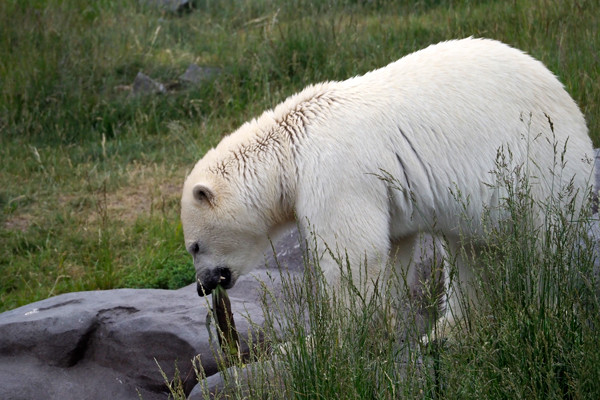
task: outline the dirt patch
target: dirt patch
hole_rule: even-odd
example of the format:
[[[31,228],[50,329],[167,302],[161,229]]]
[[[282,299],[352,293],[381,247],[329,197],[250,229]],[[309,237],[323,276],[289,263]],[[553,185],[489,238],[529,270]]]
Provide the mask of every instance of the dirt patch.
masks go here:
[[[138,217],[145,215],[152,215],[156,213],[166,214],[174,211],[179,212],[179,201],[185,175],[185,171],[181,169],[177,170],[167,170],[165,166],[147,166],[135,165],[128,173],[127,184],[112,192],[98,192],[95,197],[96,212],[90,213],[87,219],[90,223],[96,222],[104,216],[111,220],[115,220],[128,225],[133,224]]]
[[[143,165],[138,163],[130,165],[119,179],[125,178],[116,190],[99,189],[94,193],[73,193],[61,194],[54,202],[46,204],[33,203],[8,215],[2,223],[3,228],[7,230],[25,232],[35,223],[46,219],[47,215],[58,210],[65,211],[79,219],[86,229],[103,222],[113,224],[117,223],[126,226],[130,226],[140,217],[145,215],[149,216],[159,213],[163,215],[177,215],[179,211],[179,201],[186,172],[186,168],[176,168],[163,165]]]
[[[25,213],[21,214],[10,215],[3,223],[5,229],[9,230],[25,232],[30,226],[32,222],[33,217],[28,214]]]

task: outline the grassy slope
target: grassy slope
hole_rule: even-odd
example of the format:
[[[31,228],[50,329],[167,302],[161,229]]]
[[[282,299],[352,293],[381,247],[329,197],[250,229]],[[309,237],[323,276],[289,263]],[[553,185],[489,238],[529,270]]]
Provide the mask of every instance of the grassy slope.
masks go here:
[[[192,265],[184,250],[178,216],[178,196],[186,171],[211,146],[236,126],[311,82],[327,79],[342,79],[384,65],[409,52],[441,40],[472,35],[499,39],[525,50],[546,63],[560,77],[584,111],[595,143],[600,145],[600,54],[597,1],[525,0],[497,1],[331,1],[321,3],[249,0],[226,2],[198,1],[198,10],[178,17],[140,6],[138,2],[65,0],[0,1],[0,255],[0,311],[68,291],[124,287],[178,287],[193,279]],[[223,68],[223,73],[212,83],[159,96],[131,97],[126,90],[139,70],[165,83],[174,82],[191,62]]]

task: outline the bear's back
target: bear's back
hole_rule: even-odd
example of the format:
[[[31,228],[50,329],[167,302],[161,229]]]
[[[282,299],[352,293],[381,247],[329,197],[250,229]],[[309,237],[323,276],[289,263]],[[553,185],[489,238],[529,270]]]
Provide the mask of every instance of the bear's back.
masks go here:
[[[438,210],[459,215],[463,205],[457,203],[454,193],[459,190],[464,199],[469,199],[472,215],[481,215],[486,205],[495,201],[489,186],[495,184],[493,175],[499,150],[512,157],[509,169],[519,165],[531,173],[532,195],[537,199],[546,199],[559,185],[565,185],[574,177],[575,187],[583,189],[589,182],[593,150],[583,115],[557,78],[540,62],[520,51],[494,40],[469,38],[441,43],[411,54],[387,66],[358,77],[320,87],[310,87],[308,91],[325,90],[333,101],[331,107],[323,112],[323,117],[307,127],[308,148],[312,158],[316,150],[328,154],[326,158],[318,158],[320,165],[312,167],[319,171],[334,171],[345,184],[357,180],[357,191],[367,183],[361,176],[388,173],[413,192],[415,198],[397,195],[398,207],[408,211],[411,207],[407,202],[416,202],[424,215],[432,215]],[[567,164],[557,165],[563,151]],[[448,227],[455,223],[454,219],[448,218]]]

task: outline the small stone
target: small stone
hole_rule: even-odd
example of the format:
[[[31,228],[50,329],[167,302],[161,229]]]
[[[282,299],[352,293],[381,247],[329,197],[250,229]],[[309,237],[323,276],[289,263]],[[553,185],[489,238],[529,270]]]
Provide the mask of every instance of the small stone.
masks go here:
[[[163,84],[152,79],[148,76],[142,73],[143,72],[138,72],[132,86],[132,92],[134,95],[145,94],[155,94],[166,93],[166,89]]]

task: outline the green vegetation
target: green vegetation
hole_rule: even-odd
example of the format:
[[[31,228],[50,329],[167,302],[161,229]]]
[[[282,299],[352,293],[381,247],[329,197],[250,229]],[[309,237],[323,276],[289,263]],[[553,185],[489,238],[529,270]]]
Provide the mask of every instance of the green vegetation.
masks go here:
[[[0,6],[0,312],[68,291],[134,287],[176,288],[193,281],[192,261],[185,251],[179,217],[179,193],[186,173],[205,151],[242,123],[310,83],[353,76],[384,65],[405,54],[439,41],[473,35],[498,39],[529,52],[555,72],[584,111],[595,144],[600,146],[600,3],[595,0],[455,0],[386,1],[336,0],[329,1],[237,0],[225,2],[198,0],[195,11],[176,16],[136,1],[97,0],[3,0]],[[325,291],[306,297],[307,291],[287,291],[292,305],[305,305],[313,317],[310,338],[299,324],[283,331],[289,346],[277,371],[285,390],[267,393],[271,399],[282,393],[297,398],[599,398],[600,358],[598,297],[589,248],[581,246],[586,225],[564,225],[566,209],[558,212],[543,232],[490,230],[489,262],[493,275],[509,279],[482,279],[477,292],[488,306],[470,316],[466,328],[448,345],[433,350],[420,365],[407,368],[398,362],[398,351],[408,360],[416,355],[390,340],[390,327],[372,311],[387,307],[383,296],[365,299],[364,307],[347,311]],[[196,86],[183,87],[176,81],[190,63],[221,68],[217,78]],[[166,84],[168,91],[160,95],[132,95],[129,88],[139,70]],[[527,214],[527,205],[515,200],[509,214],[515,222]],[[545,236],[543,253],[533,250]],[[416,342],[417,333],[406,340]]]

